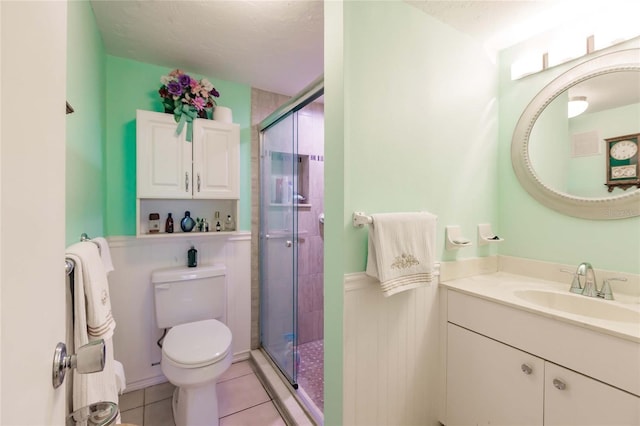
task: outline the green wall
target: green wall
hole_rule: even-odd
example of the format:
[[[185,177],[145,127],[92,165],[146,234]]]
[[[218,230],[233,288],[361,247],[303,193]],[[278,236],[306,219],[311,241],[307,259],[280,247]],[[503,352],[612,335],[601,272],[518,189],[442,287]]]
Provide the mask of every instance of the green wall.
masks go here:
[[[104,219],[105,215],[104,200],[105,185],[104,174],[105,108],[105,68],[106,56],[101,37],[97,27],[90,2],[68,2],[67,67],[67,100],[76,112],[67,115],[66,172],[66,244],[69,245],[78,241],[82,233],[86,233],[90,236],[104,236]]]
[[[108,55],[106,61],[106,78],[107,84],[106,107],[106,141],[105,162],[106,191],[105,234],[110,236],[119,235],[135,235],[136,229],[136,133],[135,118],[137,109],[162,112],[163,108],[158,93],[161,76],[168,74],[172,69]],[[241,163],[240,218],[238,226],[239,230],[250,230],[250,86],[207,77],[221,94],[217,105],[230,107],[233,112],[233,122],[240,124],[241,146],[240,159]],[[199,80],[202,75],[190,74]],[[177,64],[178,67],[189,73],[191,72]]]
[[[437,259],[449,259],[489,255],[491,248],[474,246],[456,251],[445,251],[444,230],[446,225],[460,225],[465,236],[475,241],[478,223],[492,223],[497,229],[497,89],[496,68],[481,46],[465,35],[401,1],[380,2],[345,2],[345,116],[348,120],[345,132],[345,200],[344,221],[346,237],[346,272],[364,271],[366,262],[367,229],[356,229],[351,226],[351,216],[354,211],[373,213],[401,211],[428,211],[438,216]]]
[[[538,203],[523,190],[514,174],[510,160],[510,148],[512,135],[520,115],[533,97],[556,77],[570,68],[598,55],[620,49],[640,46],[640,37],[620,45],[515,81],[510,80],[510,65],[522,55],[534,52],[534,44],[540,40],[533,39],[501,51],[499,61],[500,95],[499,121],[500,126],[498,158],[500,175],[499,188],[500,230],[506,241],[500,245],[500,254],[575,265],[587,260],[596,268],[640,274],[640,217],[614,220],[589,220],[570,217],[554,211]],[[540,37],[551,43],[554,34],[546,34]]]
[[[497,249],[492,246],[466,248],[456,252],[446,251],[444,245],[444,226],[460,225],[466,237],[475,240],[478,223],[492,223],[498,232],[497,138],[498,132],[497,69],[482,47],[467,36],[449,27],[402,1],[368,2],[325,2],[325,216],[328,224],[325,233],[325,425],[337,425],[342,423],[343,290],[344,274],[365,271],[367,251],[367,228],[357,229],[351,225],[353,211],[372,213],[426,210],[438,215],[437,244],[437,260],[490,255]]]

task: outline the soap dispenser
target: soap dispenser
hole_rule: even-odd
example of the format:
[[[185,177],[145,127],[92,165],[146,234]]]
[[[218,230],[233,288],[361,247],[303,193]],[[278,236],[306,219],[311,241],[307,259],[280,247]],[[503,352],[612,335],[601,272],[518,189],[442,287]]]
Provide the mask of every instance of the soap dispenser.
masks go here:
[[[197,251],[194,246],[190,246],[192,247],[188,250],[188,257],[187,255],[188,261],[188,267],[196,267],[197,265]]]

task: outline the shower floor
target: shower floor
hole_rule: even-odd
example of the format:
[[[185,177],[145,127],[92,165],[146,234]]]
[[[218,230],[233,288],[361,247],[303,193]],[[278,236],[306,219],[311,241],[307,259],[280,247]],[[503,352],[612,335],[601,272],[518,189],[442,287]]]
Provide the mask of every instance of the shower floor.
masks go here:
[[[298,345],[298,349],[300,357],[300,364],[297,377],[297,382],[304,390],[319,410],[323,412],[324,400],[323,391],[324,387],[323,374],[324,365],[323,360],[323,340],[319,340]]]

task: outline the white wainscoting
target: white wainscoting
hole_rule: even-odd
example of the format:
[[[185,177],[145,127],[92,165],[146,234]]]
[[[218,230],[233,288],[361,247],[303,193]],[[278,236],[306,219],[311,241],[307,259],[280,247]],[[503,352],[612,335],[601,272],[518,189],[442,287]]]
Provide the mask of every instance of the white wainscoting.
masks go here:
[[[345,275],[344,316],[344,421],[344,425],[438,425],[437,416],[441,394],[439,332],[438,281],[427,287],[410,290],[385,298],[377,281],[362,273]]]
[[[156,343],[162,333],[156,326],[154,310],[153,289],[151,282],[151,272],[156,269],[186,265],[188,249],[193,245],[198,251],[198,264],[220,263],[227,266],[227,309],[226,322],[232,332],[234,360],[247,359],[250,353],[250,320],[251,316],[250,285],[250,232],[240,232],[232,235],[190,236],[180,236],[168,238],[107,237],[115,270],[108,275],[113,315],[117,324],[114,337],[114,357],[124,365],[127,382],[127,392],[166,381],[160,369],[161,350]]]

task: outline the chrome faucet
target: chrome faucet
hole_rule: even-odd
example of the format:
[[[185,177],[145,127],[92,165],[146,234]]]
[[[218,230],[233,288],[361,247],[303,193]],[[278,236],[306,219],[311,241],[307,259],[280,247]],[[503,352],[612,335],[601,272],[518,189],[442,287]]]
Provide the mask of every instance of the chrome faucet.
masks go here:
[[[627,278],[610,278],[603,280],[602,288],[598,291],[597,287],[597,283],[594,271],[591,264],[587,262],[583,262],[578,267],[575,273],[573,273],[573,280],[569,291],[577,294],[581,294],[590,297],[598,297],[607,300],[614,300],[613,292],[611,288],[610,281],[627,281]],[[562,269],[563,272],[571,273],[572,272]]]
[[[573,282],[575,282],[577,277],[578,284],[582,289],[581,294],[590,297],[597,297],[598,295],[597,284],[595,274],[591,264],[586,262],[582,262],[578,267],[576,271],[576,275]],[[585,283],[581,286],[583,280]],[[582,281],[580,277],[584,277]],[[572,287],[573,290],[573,284]]]
[[[595,291],[597,292],[595,278],[595,274],[590,263],[584,262],[580,264],[575,272],[564,269],[560,271],[572,274],[573,278],[571,286],[569,290],[572,293],[589,295]]]

